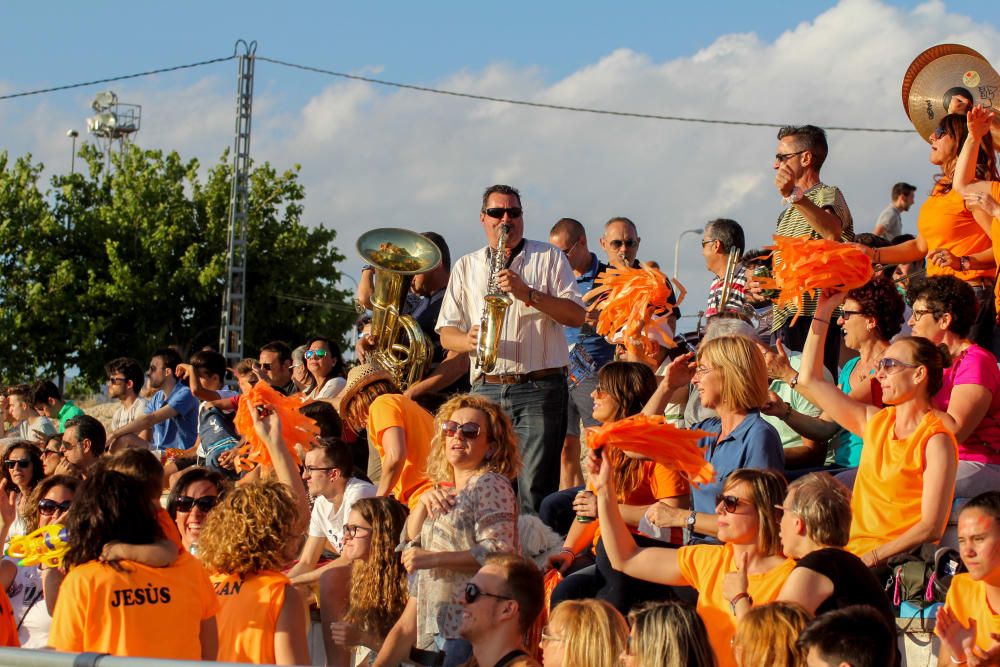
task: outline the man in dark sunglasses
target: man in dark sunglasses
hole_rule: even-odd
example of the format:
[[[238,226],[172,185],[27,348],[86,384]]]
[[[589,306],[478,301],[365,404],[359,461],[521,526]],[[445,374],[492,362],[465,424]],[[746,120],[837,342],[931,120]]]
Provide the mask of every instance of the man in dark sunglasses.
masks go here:
[[[566,426],[568,348],[562,326],[581,327],[586,314],[569,261],[562,252],[548,243],[523,239],[523,211],[519,191],[508,185],[493,185],[483,193],[480,220],[488,242],[487,246],[464,256],[455,262],[436,325],[443,347],[470,357],[472,390],[500,403],[509,414],[521,441],[524,464],[518,485],[522,510],[535,513],[544,497],[558,488],[560,457]],[[493,290],[506,293],[511,300],[503,316],[495,343],[496,363],[492,369],[481,369],[477,363],[479,331],[486,295]],[[503,226],[509,227],[503,248],[496,249]],[[496,274],[495,287],[488,285],[493,270]]]
[[[258,363],[254,368],[261,378],[268,382],[271,386],[286,396],[296,393],[297,389],[292,377],[292,350],[289,345],[281,341],[272,341],[261,348],[259,352]]]

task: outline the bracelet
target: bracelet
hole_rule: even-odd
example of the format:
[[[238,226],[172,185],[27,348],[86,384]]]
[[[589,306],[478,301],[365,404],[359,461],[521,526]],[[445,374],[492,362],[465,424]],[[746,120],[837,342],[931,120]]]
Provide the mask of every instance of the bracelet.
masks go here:
[[[790,403],[786,402],[785,403],[786,408],[784,416],[780,418],[782,421],[787,422],[791,415],[792,411],[792,407]]]
[[[949,656],[952,663],[953,664],[957,665],[966,664],[967,660],[964,659],[960,660],[957,659],[953,656]]]
[[[961,256],[960,259],[960,271],[967,271],[971,269],[971,258],[967,256]]]
[[[871,551],[873,558],[873,566],[878,566],[880,563],[880,559],[877,553],[877,549],[873,548]]]
[[[567,553],[573,557],[575,560],[576,554],[573,550],[563,547],[560,552],[561,553]]]
[[[881,249],[878,248],[874,249],[873,258],[873,262],[876,266],[881,264],[880,259],[880,250]]]
[[[814,316],[812,321],[817,321],[829,325],[831,321],[827,320],[824,320],[820,318]]]
[[[728,601],[730,605],[732,613],[735,615],[736,611],[736,606],[738,602],[745,598],[749,603],[752,607],[753,601],[751,597],[748,592],[743,592],[738,594]]]

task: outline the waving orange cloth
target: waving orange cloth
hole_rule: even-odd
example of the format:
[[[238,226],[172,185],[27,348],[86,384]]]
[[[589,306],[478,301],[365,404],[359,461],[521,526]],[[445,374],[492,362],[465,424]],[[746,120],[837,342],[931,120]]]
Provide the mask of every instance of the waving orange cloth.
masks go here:
[[[643,266],[639,268],[609,268],[594,279],[596,287],[585,295],[584,300],[588,301],[606,295],[593,306],[601,310],[595,331],[607,337],[621,329],[626,350],[639,357],[651,359],[657,348],[647,331],[648,327],[658,327],[664,332],[663,339],[672,340],[672,333],[664,317],[657,321],[651,320],[654,314],[668,313],[676,307],[668,302],[671,293],[671,289],[664,275],[656,269]],[[677,305],[683,301],[684,291],[681,286]]]
[[[300,463],[296,449],[297,445],[310,450],[312,438],[319,435],[320,430],[316,422],[299,411],[302,405],[301,401],[296,398],[286,397],[265,382],[258,382],[247,393],[240,397],[234,423],[238,433],[245,439],[245,444],[240,447],[237,459],[237,466],[243,470],[252,469],[256,464],[268,467],[272,464],[266,445],[256,432],[251,411],[262,405],[272,406],[280,419],[282,438],[296,465]]]
[[[699,430],[680,429],[666,422],[664,417],[640,414],[596,427],[587,429],[587,443],[590,448],[597,449],[611,445],[623,451],[642,455],[668,468],[685,474],[691,482],[698,485],[712,482],[716,478],[713,466],[705,460],[703,450],[697,446],[698,440],[715,434]]]
[[[803,294],[829,288],[844,291],[859,287],[869,282],[873,275],[873,267],[867,255],[853,246],[836,241],[793,237],[774,236],[775,245],[767,247],[782,259],[775,263],[773,279],[762,277],[755,278],[764,289],[777,289],[781,291],[775,302],[779,308],[792,304],[797,307],[793,325],[803,308]]]

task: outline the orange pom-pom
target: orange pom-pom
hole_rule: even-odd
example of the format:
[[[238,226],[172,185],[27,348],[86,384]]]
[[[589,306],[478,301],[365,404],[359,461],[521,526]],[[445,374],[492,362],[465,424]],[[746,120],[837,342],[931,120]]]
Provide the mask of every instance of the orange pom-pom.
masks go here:
[[[774,236],[775,245],[769,247],[774,253],[774,263],[773,278],[757,277],[757,281],[763,289],[776,289],[780,291],[775,304],[780,308],[794,303],[796,310],[792,323],[796,321],[803,308],[803,296],[824,289],[834,289],[838,291],[847,291],[864,285],[872,279],[874,271],[869,257],[862,251],[851,245],[829,240]]]
[[[236,463],[238,470],[248,470],[258,465],[268,467],[272,465],[271,458],[266,445],[255,430],[253,417],[251,411],[262,405],[266,405],[273,409],[280,419],[282,438],[296,465],[300,463],[296,449],[298,445],[307,450],[311,448],[311,440],[319,435],[319,427],[314,420],[302,414],[299,410],[303,404],[297,399],[285,396],[265,382],[258,382],[244,395],[240,397],[234,423],[238,433],[246,440],[238,452]]]
[[[715,434],[699,430],[681,429],[667,422],[663,416],[651,416],[640,414],[596,427],[587,429],[587,444],[592,450],[612,446],[624,451],[638,454],[676,471],[681,472],[693,483],[699,485],[714,481],[715,473],[713,466],[705,460],[703,451],[697,444],[700,439]]]

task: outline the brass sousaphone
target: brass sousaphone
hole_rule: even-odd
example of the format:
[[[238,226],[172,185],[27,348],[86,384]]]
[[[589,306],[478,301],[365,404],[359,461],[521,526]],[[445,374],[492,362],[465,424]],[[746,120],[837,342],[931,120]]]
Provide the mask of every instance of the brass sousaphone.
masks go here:
[[[915,58],[904,75],[902,86],[902,101],[904,109],[920,136],[926,141],[939,125],[941,118],[948,114],[948,108],[953,96],[957,94],[971,98],[973,105],[982,104],[988,111],[993,110],[1000,114],[1000,76],[983,56],[971,48],[957,44],[941,44],[929,48]],[[994,121],[992,132],[995,146],[1000,136],[1000,125]]]
[[[361,257],[373,267],[375,274],[372,298],[372,312],[371,333],[376,347],[369,360],[391,373],[401,390],[421,379],[432,358],[433,350],[432,344],[413,316],[401,313],[413,276],[431,271],[441,263],[441,253],[437,246],[425,236],[409,230],[394,228],[378,228],[365,233],[358,239],[356,247]]]

